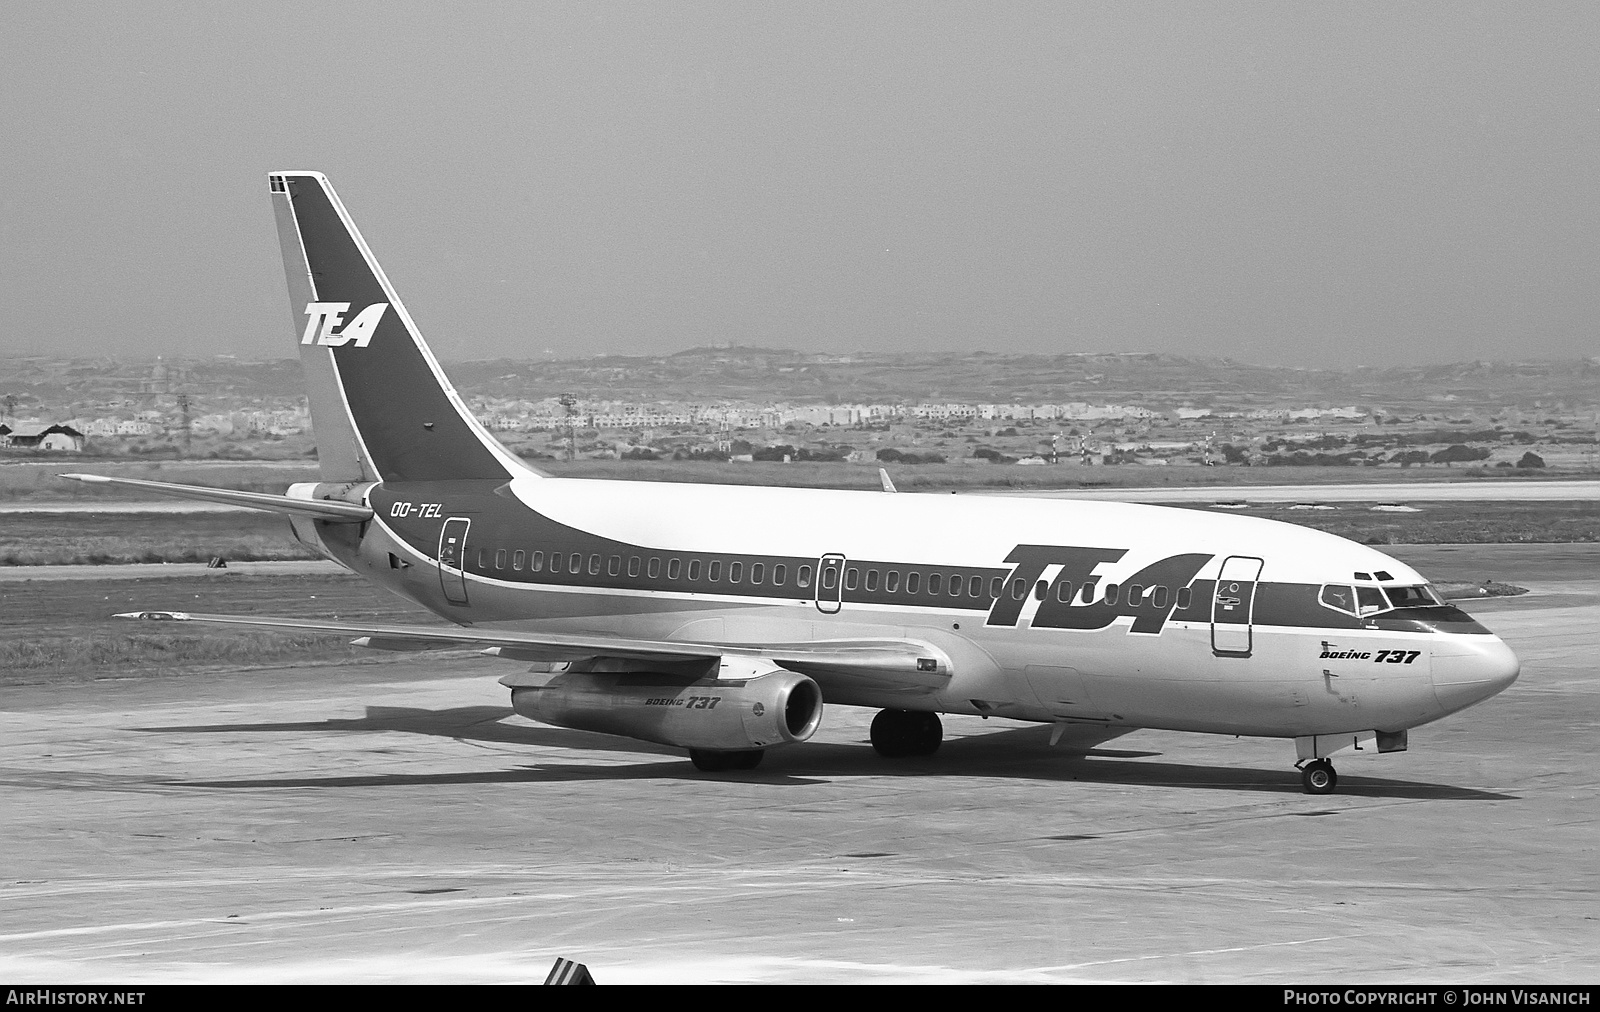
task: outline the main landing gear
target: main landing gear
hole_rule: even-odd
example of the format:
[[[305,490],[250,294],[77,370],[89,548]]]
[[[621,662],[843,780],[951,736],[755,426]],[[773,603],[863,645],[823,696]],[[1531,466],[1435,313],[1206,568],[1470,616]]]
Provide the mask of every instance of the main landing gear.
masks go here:
[[[1331,762],[1326,759],[1315,759],[1298,765],[1301,771],[1304,791],[1309,794],[1318,795],[1325,795],[1333,793],[1337,786],[1338,776]]]
[[[942,740],[942,724],[937,714],[929,712],[887,709],[878,713],[871,723],[870,738],[874,749],[882,756],[890,758],[931,755],[937,750]]]
[[[699,770],[710,772],[720,772],[732,770],[750,770],[759,766],[765,754],[765,749],[726,751],[720,751],[690,748],[689,755],[692,763]]]

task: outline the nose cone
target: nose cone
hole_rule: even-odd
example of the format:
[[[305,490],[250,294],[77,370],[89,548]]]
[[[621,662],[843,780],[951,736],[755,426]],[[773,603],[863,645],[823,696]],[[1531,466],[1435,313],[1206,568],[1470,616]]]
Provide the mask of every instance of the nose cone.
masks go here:
[[[1432,677],[1436,697],[1444,712],[1454,712],[1488,698],[1510,686],[1517,679],[1520,669],[1520,661],[1507,645],[1496,636],[1452,636],[1449,643],[1435,651],[1432,664]]]

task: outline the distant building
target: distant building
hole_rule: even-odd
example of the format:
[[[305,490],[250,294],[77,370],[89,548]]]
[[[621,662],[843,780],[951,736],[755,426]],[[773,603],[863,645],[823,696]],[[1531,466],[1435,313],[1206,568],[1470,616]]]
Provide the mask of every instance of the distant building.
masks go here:
[[[53,425],[38,431],[14,431],[8,426],[0,423],[0,438],[6,446],[19,449],[48,450],[57,450],[73,452],[81,452],[86,444],[84,434],[69,426],[61,425]]]

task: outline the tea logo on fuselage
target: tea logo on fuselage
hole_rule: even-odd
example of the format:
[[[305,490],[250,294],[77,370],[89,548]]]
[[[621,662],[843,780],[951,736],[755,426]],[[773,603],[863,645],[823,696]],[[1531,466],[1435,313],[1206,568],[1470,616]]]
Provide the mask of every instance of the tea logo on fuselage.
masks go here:
[[[335,331],[344,321],[344,315],[352,305],[347,302],[311,302],[306,305],[305,312],[309,319],[301,341],[302,345],[318,345],[336,347],[352,343],[359,348],[367,347],[379,322],[388,308],[388,303],[374,303],[365,308],[341,330]]]

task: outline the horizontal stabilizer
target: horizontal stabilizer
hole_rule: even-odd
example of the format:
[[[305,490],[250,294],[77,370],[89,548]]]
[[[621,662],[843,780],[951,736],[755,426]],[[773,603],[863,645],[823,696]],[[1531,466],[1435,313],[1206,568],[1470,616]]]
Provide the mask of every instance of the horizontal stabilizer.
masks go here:
[[[97,475],[68,473],[57,477],[93,484],[105,484],[138,489],[165,496],[211,502],[271,512],[300,515],[334,523],[358,523],[372,519],[374,511],[363,505],[320,499],[302,499],[289,496]]]
[[[464,627],[337,623],[297,619],[191,613],[175,611],[140,611],[117,614],[116,618],[214,624],[279,629],[366,638],[371,644],[386,643],[388,649],[425,649],[426,645],[489,648],[506,648],[499,652],[510,658],[560,660],[596,656],[651,661],[707,660],[730,655],[763,657],[775,664],[813,677],[844,676],[855,683],[910,693],[933,692],[946,686],[952,674],[947,654],[930,644],[912,640],[827,640],[795,644],[699,642],[637,639],[605,634],[560,634]]]

